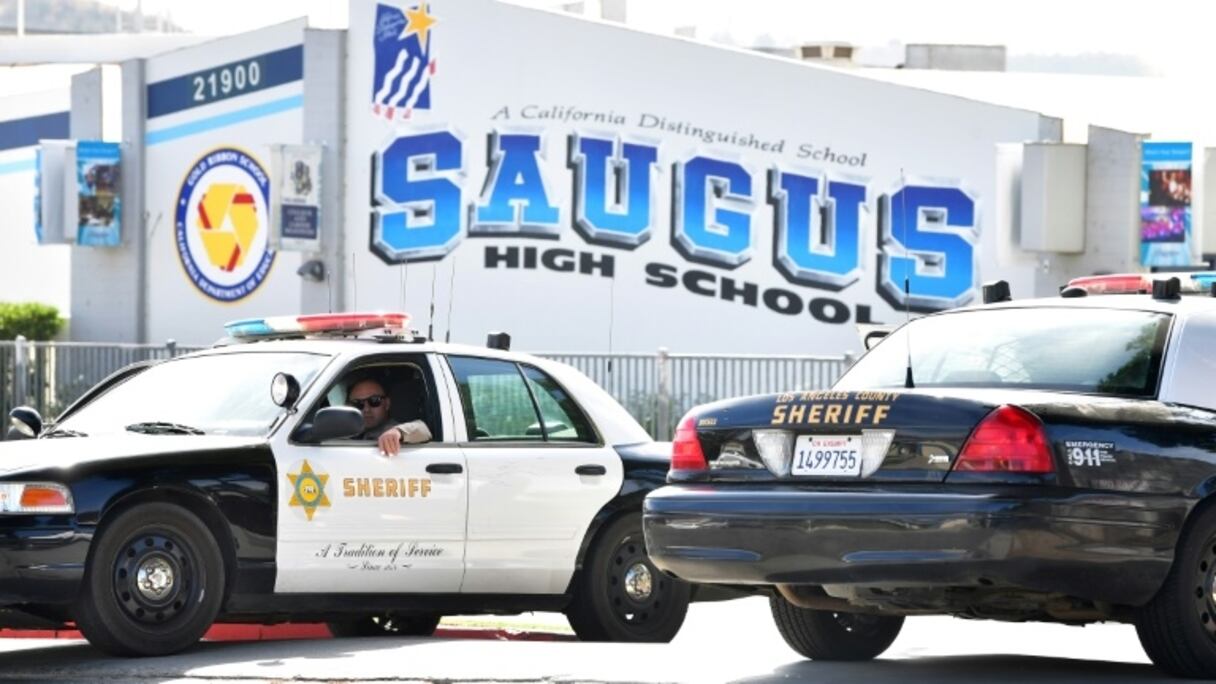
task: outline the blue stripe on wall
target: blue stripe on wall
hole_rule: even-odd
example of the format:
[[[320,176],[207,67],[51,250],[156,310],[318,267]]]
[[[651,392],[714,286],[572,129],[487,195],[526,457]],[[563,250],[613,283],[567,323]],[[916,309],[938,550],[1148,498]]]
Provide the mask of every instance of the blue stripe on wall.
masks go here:
[[[36,145],[40,139],[65,139],[69,137],[69,112],[65,111],[19,119],[4,121],[0,121],[0,150],[12,149]]]
[[[148,132],[145,137],[145,144],[150,146],[259,118],[303,107],[303,95],[296,95],[221,114]]]
[[[5,162],[0,162],[0,175],[24,172],[33,172],[36,166],[35,159],[32,157],[28,159]]]
[[[147,88],[147,118],[149,119],[245,95],[303,79],[303,45],[299,45],[255,56],[149,84]]]

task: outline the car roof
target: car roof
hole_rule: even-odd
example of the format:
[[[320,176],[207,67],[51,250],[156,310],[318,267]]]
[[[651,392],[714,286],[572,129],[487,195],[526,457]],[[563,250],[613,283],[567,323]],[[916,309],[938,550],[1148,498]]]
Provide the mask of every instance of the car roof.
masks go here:
[[[525,353],[502,350],[481,346],[429,341],[424,342],[397,340],[386,341],[369,338],[296,337],[292,338],[237,342],[226,340],[212,347],[192,353],[194,356],[249,352],[312,353],[334,356],[357,356],[396,353],[402,354],[437,353],[453,355],[466,355],[542,364],[547,360]]]
[[[1154,299],[1150,294],[1104,294],[1081,297],[1056,297],[1036,298],[962,307],[933,314],[938,315],[969,311],[1007,309],[1042,308],[1087,308],[1133,310],[1181,315],[1204,314],[1216,313],[1216,298],[1208,295],[1184,295],[1176,299]]]

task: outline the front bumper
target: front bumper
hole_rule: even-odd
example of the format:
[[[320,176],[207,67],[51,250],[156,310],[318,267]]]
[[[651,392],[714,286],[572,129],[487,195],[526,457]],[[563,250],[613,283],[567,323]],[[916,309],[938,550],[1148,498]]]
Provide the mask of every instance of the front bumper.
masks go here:
[[[82,582],[92,530],[78,527],[64,516],[17,516],[9,518],[0,518],[0,607],[28,604],[68,604],[75,600]]]
[[[649,555],[658,567],[688,581],[733,584],[864,585],[890,587],[1000,587],[1058,594],[1125,605],[1141,605],[1153,597],[1168,573],[1179,532],[1192,502],[1181,498],[1113,494],[1039,487],[921,485],[846,487],[782,485],[723,485],[691,484],[665,486],[645,498],[643,525]]]

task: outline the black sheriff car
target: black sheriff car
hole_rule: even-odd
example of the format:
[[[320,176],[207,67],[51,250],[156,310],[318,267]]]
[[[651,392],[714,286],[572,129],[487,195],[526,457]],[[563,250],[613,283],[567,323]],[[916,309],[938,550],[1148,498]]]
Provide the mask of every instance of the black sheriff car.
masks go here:
[[[678,425],[669,484],[645,499],[643,529],[657,567],[687,581],[767,587],[776,624],[791,648],[811,659],[860,660],[877,657],[893,642],[907,616],[941,614],[970,618],[1079,624],[1102,621],[1133,622],[1146,652],[1158,667],[1179,676],[1216,677],[1216,295],[1212,273],[1169,277],[1137,275],[1077,278],[1055,300],[1003,301],[931,315],[911,321],[878,343],[828,391],[799,391],[723,401],[694,408]]]

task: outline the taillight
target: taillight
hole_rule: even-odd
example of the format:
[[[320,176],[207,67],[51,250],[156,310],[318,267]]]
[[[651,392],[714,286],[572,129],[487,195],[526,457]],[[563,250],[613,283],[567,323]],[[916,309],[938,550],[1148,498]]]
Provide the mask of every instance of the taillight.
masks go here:
[[[975,429],[965,444],[953,467],[953,471],[982,472],[1044,473],[1054,472],[1055,465],[1042,423],[1037,417],[1024,409],[1009,405],[1003,405],[986,416]]]
[[[671,467],[672,471],[690,471],[707,470],[708,466],[696,429],[696,418],[691,414],[687,414],[680,421],[674,435],[672,452]]]

